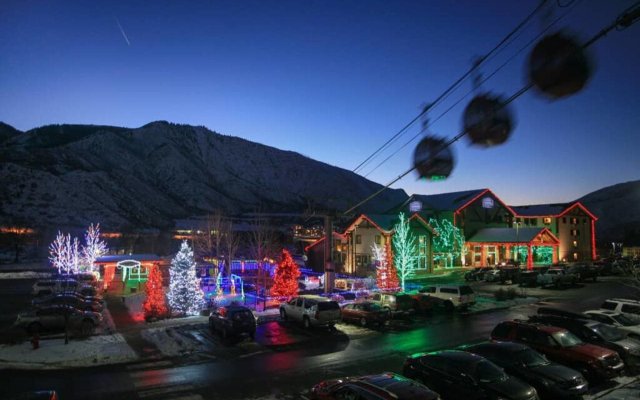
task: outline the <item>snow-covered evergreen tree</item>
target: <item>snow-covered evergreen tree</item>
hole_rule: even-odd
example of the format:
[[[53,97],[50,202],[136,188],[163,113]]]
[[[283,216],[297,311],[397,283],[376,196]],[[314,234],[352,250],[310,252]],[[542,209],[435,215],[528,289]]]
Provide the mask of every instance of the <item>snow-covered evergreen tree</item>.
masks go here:
[[[83,263],[89,273],[95,271],[95,260],[108,252],[106,243],[100,239],[100,227],[99,223],[94,226],[92,223],[88,228],[85,234],[85,245],[82,249],[82,255]]]
[[[196,275],[196,266],[193,253],[186,240],[181,243],[181,248],[172,261],[170,268],[170,282],[169,291],[167,295],[172,311],[179,314],[196,315],[205,307],[204,294],[200,286],[200,280]]]

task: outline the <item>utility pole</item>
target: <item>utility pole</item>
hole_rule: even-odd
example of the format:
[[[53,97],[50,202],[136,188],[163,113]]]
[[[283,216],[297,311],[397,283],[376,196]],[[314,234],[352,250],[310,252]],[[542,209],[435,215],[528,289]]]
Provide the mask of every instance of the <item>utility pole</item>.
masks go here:
[[[324,229],[325,233],[324,254],[324,292],[329,293],[334,289],[335,271],[332,255],[333,255],[333,215],[328,213],[324,215]]]

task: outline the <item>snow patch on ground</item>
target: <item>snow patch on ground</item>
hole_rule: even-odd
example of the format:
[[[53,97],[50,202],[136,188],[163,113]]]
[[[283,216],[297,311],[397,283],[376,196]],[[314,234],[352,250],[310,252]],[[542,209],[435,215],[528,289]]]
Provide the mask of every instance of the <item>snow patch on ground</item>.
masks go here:
[[[206,349],[203,344],[193,338],[183,335],[177,330],[170,328],[160,327],[158,328],[152,328],[141,331],[142,338],[154,344],[160,352],[167,356],[178,356],[188,354],[197,351],[203,351]]]
[[[0,273],[0,280],[11,279],[44,279],[49,278],[54,274],[46,272],[24,271],[21,272],[4,272]]]
[[[615,379],[618,385],[610,389],[591,395],[584,396],[584,400],[593,400],[597,399],[602,400],[637,400],[640,396],[640,377],[631,377],[623,376]]]
[[[494,298],[481,296],[476,296],[476,304],[470,307],[468,311],[474,313],[486,311],[495,309],[499,309],[508,308],[520,305],[529,304],[539,301],[539,299],[535,297],[527,297],[511,299],[511,300],[498,301]]]
[[[64,344],[64,338],[41,340],[39,349],[34,350],[28,341],[17,345],[0,345],[0,369],[51,369],[93,366],[129,362],[137,360],[138,356],[128,345],[121,334],[94,336],[85,339],[71,339],[67,345]]]

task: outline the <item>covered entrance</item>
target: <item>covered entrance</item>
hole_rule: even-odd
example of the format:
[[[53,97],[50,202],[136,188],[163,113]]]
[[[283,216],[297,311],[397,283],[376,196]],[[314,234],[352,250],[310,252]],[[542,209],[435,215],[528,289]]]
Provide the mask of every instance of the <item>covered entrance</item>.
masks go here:
[[[513,263],[526,264],[527,269],[532,269],[534,265],[544,265],[558,263],[558,249],[560,242],[548,228],[516,228],[486,228],[479,231],[467,241],[468,250],[472,253],[473,266],[489,266],[504,263]]]

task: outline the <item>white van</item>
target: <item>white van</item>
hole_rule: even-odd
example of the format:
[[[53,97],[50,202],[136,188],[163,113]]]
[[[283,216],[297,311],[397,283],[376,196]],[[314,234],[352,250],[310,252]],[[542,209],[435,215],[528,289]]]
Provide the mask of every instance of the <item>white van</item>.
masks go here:
[[[444,306],[448,311],[452,311],[457,308],[461,309],[465,309],[472,305],[476,302],[474,290],[470,286],[466,285],[431,285],[419,290],[420,293],[425,293],[432,297],[438,298],[442,300]]]

